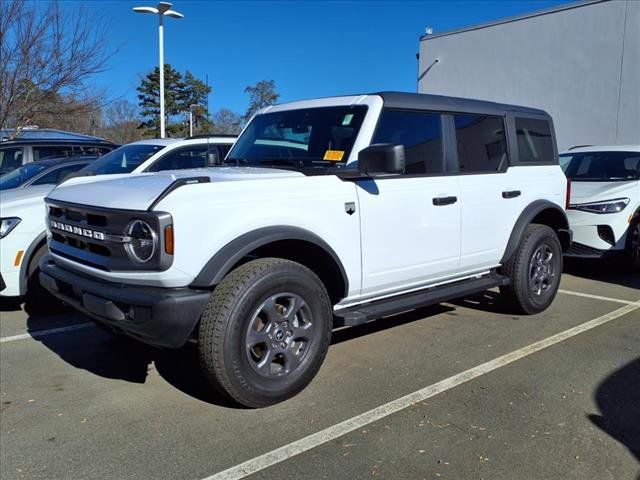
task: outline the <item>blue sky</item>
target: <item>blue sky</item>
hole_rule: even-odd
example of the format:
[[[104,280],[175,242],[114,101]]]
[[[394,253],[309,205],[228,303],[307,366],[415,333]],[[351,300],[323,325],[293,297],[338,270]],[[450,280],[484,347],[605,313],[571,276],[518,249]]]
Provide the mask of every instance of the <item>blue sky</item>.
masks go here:
[[[384,90],[416,91],[416,56],[419,46],[419,38],[427,26],[433,27],[435,33],[568,3],[559,0],[495,1],[257,1],[197,1],[175,0],[173,8],[186,16],[182,20],[166,19],[165,30],[165,61],[181,71],[189,70],[203,80],[207,74],[213,90],[209,100],[211,112],[224,107],[243,113],[248,101],[243,89],[262,79],[275,79],[282,102],[314,97]],[[136,102],[136,87],[141,76],[157,65],[157,20],[153,16],[132,13],[132,6],[156,5],[156,1],[93,0],[89,5],[109,27],[109,44],[117,51],[108,64],[108,70],[94,77],[92,82],[106,89],[110,99],[123,98]],[[74,9],[74,1],[68,0],[62,5]]]

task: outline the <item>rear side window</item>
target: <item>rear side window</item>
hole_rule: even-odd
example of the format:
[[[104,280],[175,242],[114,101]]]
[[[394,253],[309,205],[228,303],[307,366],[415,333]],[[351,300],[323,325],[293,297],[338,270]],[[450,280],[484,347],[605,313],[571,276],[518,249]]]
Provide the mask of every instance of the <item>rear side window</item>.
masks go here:
[[[487,173],[503,171],[508,167],[508,159],[505,134],[504,118],[494,116],[467,114],[454,114],[454,121],[456,136],[459,168],[461,173]]]
[[[73,146],[69,145],[64,146],[33,146],[32,148],[35,161],[42,160],[47,158],[58,157],[68,157],[73,155]]]
[[[528,118],[515,118],[517,138],[519,162],[536,163],[554,163],[554,151],[550,125],[548,121]]]
[[[383,110],[373,139],[373,143],[403,144],[405,148],[406,162],[405,174],[439,174],[444,172],[443,159],[442,124],[440,114],[427,112],[392,110]]]

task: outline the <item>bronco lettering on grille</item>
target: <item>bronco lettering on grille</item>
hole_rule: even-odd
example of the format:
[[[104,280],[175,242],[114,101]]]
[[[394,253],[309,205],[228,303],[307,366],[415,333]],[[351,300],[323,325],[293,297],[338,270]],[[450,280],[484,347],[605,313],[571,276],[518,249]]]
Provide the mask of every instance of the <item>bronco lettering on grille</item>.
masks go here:
[[[51,228],[66,232],[73,233],[78,235],[103,241],[105,240],[105,234],[102,232],[70,225],[55,221],[52,220],[50,223]]]

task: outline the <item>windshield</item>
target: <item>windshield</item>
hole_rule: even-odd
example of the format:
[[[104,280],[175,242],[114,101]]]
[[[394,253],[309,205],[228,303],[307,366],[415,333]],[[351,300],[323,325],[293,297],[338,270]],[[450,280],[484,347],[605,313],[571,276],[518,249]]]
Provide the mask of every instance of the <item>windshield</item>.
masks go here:
[[[129,173],[153,155],[165,147],[164,145],[144,144],[128,144],[120,147],[106,154],[91,164],[77,172],[76,176],[97,175],[114,174]]]
[[[39,173],[50,167],[50,164],[34,162],[35,163],[30,163],[13,170],[0,177],[0,190],[5,190],[18,187],[22,185]]]
[[[366,106],[340,106],[303,109],[269,113],[258,115],[252,120],[227,156],[225,163],[232,164],[268,167],[325,170],[329,167],[343,167],[347,162],[367,110]]]
[[[567,177],[573,181],[626,181],[640,178],[640,152],[619,152],[594,152],[570,153],[560,155],[560,164]]]

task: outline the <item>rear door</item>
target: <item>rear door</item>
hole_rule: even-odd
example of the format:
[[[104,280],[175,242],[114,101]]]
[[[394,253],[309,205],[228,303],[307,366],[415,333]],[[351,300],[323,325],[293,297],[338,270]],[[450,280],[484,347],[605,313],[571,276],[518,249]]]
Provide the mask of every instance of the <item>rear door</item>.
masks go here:
[[[462,206],[461,217],[461,257],[460,264],[461,272],[469,273],[494,267],[499,264],[509,237],[517,219],[524,207],[523,203],[528,191],[522,180],[522,172],[509,167],[510,157],[507,136],[506,117],[482,114],[454,113],[452,117],[457,153]]]
[[[404,144],[406,154],[405,174],[359,181],[357,183],[361,220],[363,283],[362,296],[369,297],[415,288],[455,275],[458,269],[460,246],[460,215],[459,188],[457,176],[445,175],[445,143],[443,139],[443,119],[440,113],[403,110],[383,110],[372,143]]]

